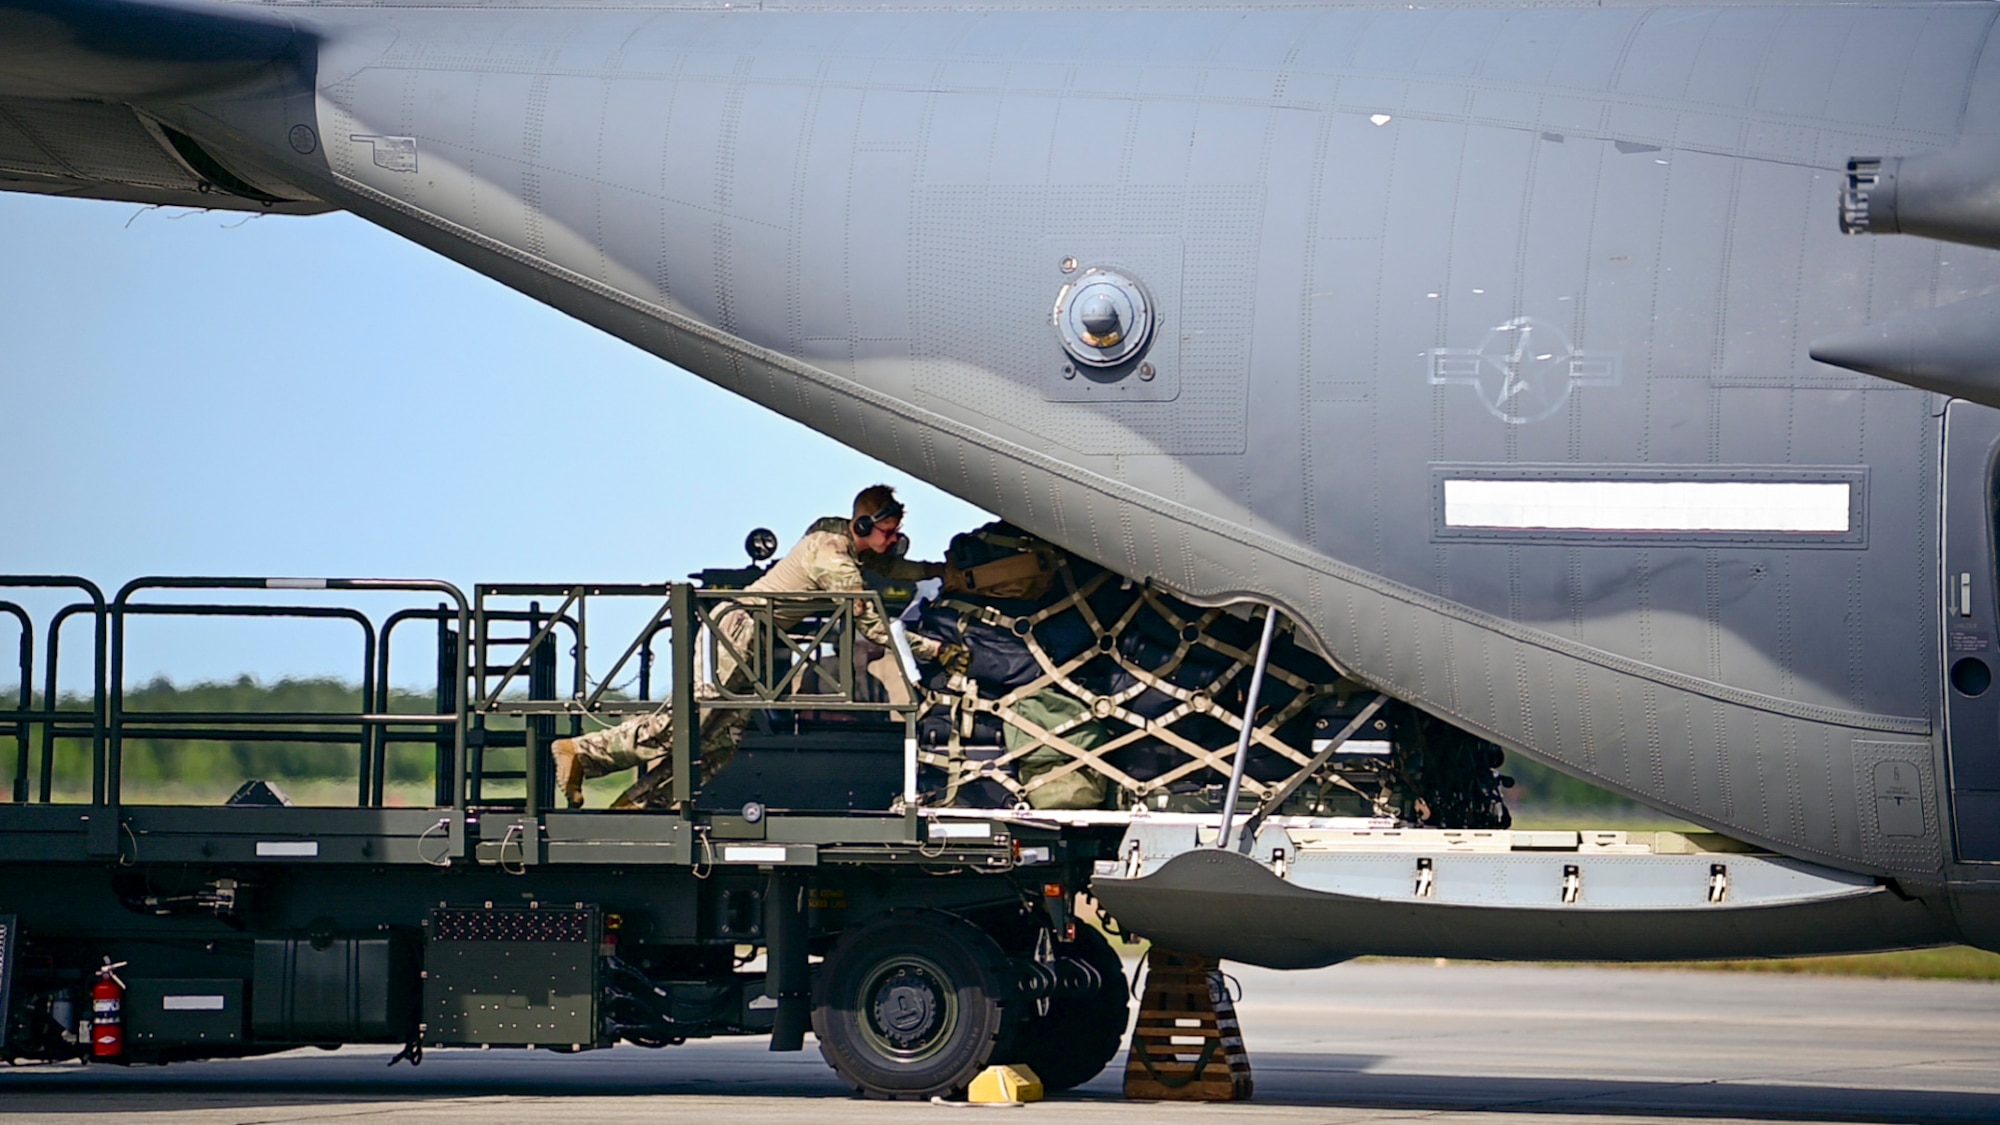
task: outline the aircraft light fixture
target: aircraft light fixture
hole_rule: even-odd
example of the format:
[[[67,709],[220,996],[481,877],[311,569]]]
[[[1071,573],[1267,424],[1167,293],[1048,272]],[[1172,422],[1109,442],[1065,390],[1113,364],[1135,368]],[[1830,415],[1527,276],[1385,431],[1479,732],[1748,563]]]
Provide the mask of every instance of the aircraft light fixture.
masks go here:
[[[1096,369],[1114,368],[1133,360],[1147,346],[1155,316],[1145,288],[1136,280],[1114,269],[1094,267],[1084,270],[1059,290],[1052,315],[1053,325],[1066,352],[1077,364]]]
[[[1104,350],[1114,349],[1125,336],[1121,304],[1100,287],[1093,290],[1086,300],[1079,302],[1078,320],[1082,328],[1082,340],[1091,347]]]

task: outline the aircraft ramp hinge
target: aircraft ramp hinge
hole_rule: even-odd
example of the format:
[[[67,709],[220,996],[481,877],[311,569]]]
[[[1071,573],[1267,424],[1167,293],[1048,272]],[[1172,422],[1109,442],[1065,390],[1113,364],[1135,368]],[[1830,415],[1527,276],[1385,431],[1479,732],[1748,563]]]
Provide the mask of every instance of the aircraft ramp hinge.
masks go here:
[[[1145,858],[1140,841],[1134,839],[1128,846],[1125,858],[1124,877],[1128,879],[1135,879],[1139,877],[1143,869]]]
[[[1561,893],[1561,903],[1566,904],[1574,904],[1579,900],[1582,880],[1580,866],[1573,864],[1564,865]]]
[[[1270,867],[1273,872],[1277,877],[1282,879],[1288,877],[1289,865],[1286,849],[1279,847],[1272,850]]]
[[[1413,893],[1416,898],[1433,898],[1435,886],[1435,872],[1433,859],[1426,857],[1416,860],[1416,880]]]
[[[1728,865],[1720,863],[1710,865],[1707,900],[1711,904],[1721,903],[1726,900],[1729,888]]]

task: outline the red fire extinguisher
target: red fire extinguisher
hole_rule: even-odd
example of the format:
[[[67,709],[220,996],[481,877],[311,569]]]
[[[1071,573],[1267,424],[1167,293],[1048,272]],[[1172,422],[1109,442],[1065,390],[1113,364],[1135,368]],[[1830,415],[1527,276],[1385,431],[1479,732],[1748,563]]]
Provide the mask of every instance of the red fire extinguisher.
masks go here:
[[[122,1018],[122,1004],[125,988],[115,971],[126,966],[126,962],[113,962],[106,956],[104,966],[97,971],[98,979],[92,990],[93,1012],[91,1039],[93,1056],[100,1059],[114,1059],[122,1057],[124,1050]]]

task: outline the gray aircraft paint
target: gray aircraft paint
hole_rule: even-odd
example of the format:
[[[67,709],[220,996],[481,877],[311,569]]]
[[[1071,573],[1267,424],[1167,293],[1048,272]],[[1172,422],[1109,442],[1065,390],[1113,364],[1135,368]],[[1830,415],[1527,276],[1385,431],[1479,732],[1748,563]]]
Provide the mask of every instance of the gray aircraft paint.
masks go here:
[[[199,171],[136,142],[176,128],[284,209],[346,208],[1084,554],[1202,600],[1267,599],[1282,605],[1343,669],[1518,750],[1677,815],[1801,858],[1928,888],[1954,882],[1961,921],[1975,941],[2000,942],[2000,913],[1977,890],[2000,853],[1995,790],[1961,788],[1954,833],[1950,777],[2000,777],[2000,728],[1946,721],[1942,398],[1811,361],[1810,341],[2000,286],[1993,252],[1905,238],[1848,239],[1834,221],[1846,158],[1996,141],[2000,78],[1992,3],[1742,7],[1450,8],[1155,4],[1081,10],[1027,5],[423,5],[184,5],[290,23],[294,36],[196,69],[85,107],[0,47],[0,162],[10,187],[151,200],[192,197]],[[1442,480],[1496,475],[1572,479],[1849,479],[1862,501],[1841,537],[1487,533],[1442,526]],[[1125,270],[1148,288],[1160,319],[1152,379],[1071,377],[1048,315],[1070,260]],[[1991,522],[1959,507],[1983,591],[1951,634],[1964,653],[1993,651]],[[53,0],[5,0],[0,30],[99,18]],[[1905,789],[1916,773],[1921,832],[1885,829],[1881,786]],[[1991,491],[1984,449],[1953,457],[1975,498]],[[86,43],[71,49],[113,74],[135,47]],[[69,134],[35,124],[68,113]]]

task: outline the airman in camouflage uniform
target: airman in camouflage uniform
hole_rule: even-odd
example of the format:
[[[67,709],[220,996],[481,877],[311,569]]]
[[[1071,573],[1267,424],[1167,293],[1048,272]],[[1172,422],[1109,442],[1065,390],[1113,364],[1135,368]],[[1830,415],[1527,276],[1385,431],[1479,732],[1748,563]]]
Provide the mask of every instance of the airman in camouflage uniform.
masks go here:
[[[855,497],[853,518],[829,517],[816,521],[791,551],[745,590],[739,606],[762,607],[754,593],[853,592],[867,590],[863,568],[896,581],[943,577],[950,586],[958,577],[947,564],[906,561],[891,553],[899,540],[903,510],[888,485],[874,485]],[[641,766],[652,767],[611,805],[615,808],[641,807],[670,780],[666,759],[671,747],[673,715],[664,709],[611,727],[553,743],[558,785],[571,808],[581,808],[583,780]],[[751,658],[758,618],[744,608],[733,608],[718,620],[713,675],[696,686],[697,699],[718,697],[717,684],[733,694],[749,688],[750,678],[741,661]],[[741,709],[713,709],[703,716],[699,744],[704,775],[710,774],[730,758],[751,713]],[[890,634],[872,599],[861,600],[853,607],[856,632],[886,649],[893,647]],[[963,655],[932,639],[912,634],[908,638],[918,659],[962,664]],[[806,619],[811,607],[779,603],[770,613],[777,628],[788,629]],[[869,667],[900,696],[901,677],[877,663]]]

